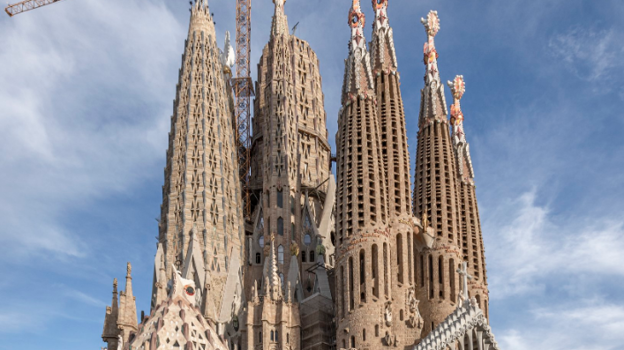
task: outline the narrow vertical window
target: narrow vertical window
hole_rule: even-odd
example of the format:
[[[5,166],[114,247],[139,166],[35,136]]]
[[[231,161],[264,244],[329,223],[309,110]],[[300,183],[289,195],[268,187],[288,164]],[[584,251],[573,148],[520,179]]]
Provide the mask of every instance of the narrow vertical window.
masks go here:
[[[348,261],[348,276],[349,298],[349,310],[354,310],[354,282],[353,277],[354,279],[353,272],[353,259],[351,256]]]
[[[261,264],[261,255],[260,253],[256,253],[256,264]]]
[[[389,298],[389,288],[388,267],[388,258],[387,243],[383,243],[383,260],[384,280],[384,295]]]
[[[346,299],[345,281],[344,266],[340,266],[340,274],[341,294],[339,294],[339,296],[342,300],[341,314],[342,318],[344,318],[346,314],[347,305],[346,303],[347,297]]]
[[[278,262],[279,264],[283,264],[284,262],[284,248],[281,244],[278,248]]]
[[[309,254],[310,263],[311,261],[312,263],[315,262],[315,255],[314,251],[310,251]]]
[[[396,236],[397,258],[396,256],[397,262],[397,278],[399,283],[403,283],[403,263],[402,236],[403,235],[399,234]]]
[[[424,287],[425,285],[425,269],[424,258],[424,254],[419,254],[420,256],[420,269],[421,283],[421,287]]]
[[[408,267],[408,283],[412,282],[413,281],[412,272],[412,245],[411,236],[408,232],[406,235],[407,243],[407,248],[408,258],[406,263]]]
[[[277,221],[277,227],[278,235],[283,236],[284,234],[284,221],[282,217],[279,217]]]
[[[278,190],[277,193],[277,205],[279,208],[283,208],[283,192],[282,190]]]
[[[458,301],[457,300],[456,292],[455,271],[455,264],[454,259],[450,259],[449,264],[449,269],[450,289],[450,300],[454,302]]]
[[[306,262],[306,253],[307,252],[303,251],[301,252],[302,262]]]
[[[439,297],[442,299],[446,298],[445,297],[445,293],[444,272],[444,265],[443,258],[441,255],[439,258],[438,274],[439,280]]]
[[[360,302],[366,302],[366,282],[365,273],[366,269],[365,258],[365,252],[363,248],[360,252],[359,257],[360,262],[359,267],[359,272],[360,294]]]
[[[432,299],[434,298],[434,276],[433,259],[432,255],[429,255],[428,259],[429,271],[429,298]]]
[[[373,295],[378,298],[379,298],[379,269],[378,258],[379,260],[378,253],[378,247],[375,243],[372,247],[372,253],[371,262],[372,272],[371,270],[373,289]]]

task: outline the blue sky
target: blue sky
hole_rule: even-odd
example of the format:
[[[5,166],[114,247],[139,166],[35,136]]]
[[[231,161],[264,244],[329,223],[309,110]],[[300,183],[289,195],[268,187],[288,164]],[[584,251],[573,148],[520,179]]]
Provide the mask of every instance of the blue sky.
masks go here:
[[[619,107],[624,99],[624,4],[620,1],[572,0],[440,1],[390,0],[389,17],[395,36],[411,153],[415,153],[420,88],[423,84],[422,46],[426,38],[419,19],[432,9],[438,10],[442,27],[436,39],[442,80],[464,75],[467,90],[461,103],[476,174],[477,190],[485,242],[491,300],[491,325],[500,344],[507,350],[544,349],[558,350],[624,349],[624,176],[624,117]],[[11,18],[0,15],[0,248],[0,349],[99,349],[105,306],[110,303],[112,278],[123,278],[127,260],[133,263],[134,290],[139,310],[148,310],[167,137],[173,99],[188,23],[188,2],[183,0],[68,0]],[[334,144],[344,59],[347,54],[349,0],[288,0],[286,10],[291,26],[300,21],[296,34],[309,42],[320,58],[330,143]],[[271,0],[253,0],[252,72],[268,36],[273,6]],[[234,0],[210,0],[220,39],[226,30],[234,31]],[[369,37],[372,11],[368,1],[363,2]]]

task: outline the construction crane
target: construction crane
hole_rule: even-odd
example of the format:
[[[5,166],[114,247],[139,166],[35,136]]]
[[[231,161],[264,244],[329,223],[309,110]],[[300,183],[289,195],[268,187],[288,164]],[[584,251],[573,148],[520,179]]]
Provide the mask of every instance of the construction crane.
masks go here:
[[[252,145],[251,132],[251,98],[254,94],[250,70],[250,47],[251,25],[251,0],[236,0],[236,76],[233,80],[233,85],[235,96],[235,118],[237,130],[240,165],[240,179],[242,187],[242,198],[244,205],[244,215],[247,221],[251,219],[251,190],[250,186],[251,168],[251,149]]]
[[[58,2],[62,0],[26,0],[15,4],[9,4],[5,9],[6,13],[11,17],[15,15],[41,7],[47,5]]]

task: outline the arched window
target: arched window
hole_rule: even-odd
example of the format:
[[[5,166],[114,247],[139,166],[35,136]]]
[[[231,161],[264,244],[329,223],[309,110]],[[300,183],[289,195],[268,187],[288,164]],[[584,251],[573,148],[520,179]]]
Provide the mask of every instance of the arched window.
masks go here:
[[[304,243],[306,246],[310,245],[311,241],[311,236],[308,234],[307,233],[304,237]]]
[[[429,298],[432,299],[434,298],[434,273],[433,262],[433,258],[430,254],[428,258],[429,270]]]
[[[282,291],[284,288],[285,284],[284,277],[283,273],[281,273],[279,274]]]
[[[276,330],[275,333],[275,341],[278,342],[279,340],[279,331]]]
[[[270,336],[271,341],[274,341],[274,331],[272,330],[271,329]]]
[[[256,253],[256,264],[261,264],[261,255],[260,253]]]
[[[441,255],[439,258],[439,266],[438,270],[439,278],[439,297],[443,299],[445,298],[445,290],[444,285],[445,287],[444,278],[444,265],[443,258]]]
[[[365,253],[364,249],[362,249],[359,254],[359,272],[360,294],[360,302],[366,302],[366,279],[365,275],[366,265]]]
[[[261,330],[258,334],[259,343],[262,343],[263,341],[262,334]]]
[[[265,244],[264,237],[265,236],[261,235],[258,240],[259,246],[262,248],[264,248]]]
[[[314,251],[310,251],[309,254],[310,262],[315,262],[315,255]]]
[[[277,193],[277,205],[279,208],[283,208],[283,192],[282,190],[278,190]]]
[[[449,270],[450,290],[450,299],[453,303],[457,301],[456,291],[455,272],[455,263],[453,258],[449,262]]]
[[[287,343],[289,343],[289,333],[287,333]]]
[[[384,294],[387,298],[389,295],[389,285],[388,264],[388,252],[387,243],[383,242],[383,261],[384,281]]]
[[[349,306],[349,310],[354,310],[354,286],[353,265],[353,259],[351,256],[348,261],[348,277],[349,295],[349,299],[350,301]]]
[[[277,221],[277,227],[278,235],[283,236],[284,234],[284,221],[282,217],[279,217]]]
[[[351,348],[355,348],[355,336],[352,336],[351,339]]]
[[[363,339],[361,340],[366,341],[366,329],[363,329],[362,332],[362,337]]]
[[[307,252],[303,251],[301,252],[302,262],[306,262],[306,253]]]
[[[372,251],[371,264],[372,269],[371,273],[372,277],[372,283],[373,295],[378,298],[379,298],[379,275],[378,252],[378,247],[375,243],[372,247]]]
[[[403,252],[402,248],[403,246],[402,237],[401,233],[396,236],[397,260],[397,268],[398,266],[397,273],[398,281],[399,283],[403,283]]]
[[[279,264],[283,264],[284,262],[284,248],[281,244],[278,248],[278,262]]]

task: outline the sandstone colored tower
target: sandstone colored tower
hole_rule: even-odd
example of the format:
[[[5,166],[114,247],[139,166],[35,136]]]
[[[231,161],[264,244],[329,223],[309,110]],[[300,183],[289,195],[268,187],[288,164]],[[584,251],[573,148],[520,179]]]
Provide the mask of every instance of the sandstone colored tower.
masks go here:
[[[460,226],[462,234],[462,250],[464,259],[467,263],[469,272],[472,278],[468,286],[470,296],[475,298],[479,307],[483,310],[485,317],[489,319],[489,292],[487,286],[487,281],[483,240],[477,203],[473,168],[469,148],[463,126],[464,115],[461,109],[460,101],[465,91],[465,84],[463,76],[456,76],[454,80],[447,82],[455,102],[451,105],[451,122],[453,147],[457,162],[459,190],[458,197],[458,207],[461,219]]]
[[[330,170],[331,152],[327,139],[326,118],[318,58],[307,42],[290,33],[284,9],[285,0],[274,0],[275,9],[269,41],[263,49],[258,68],[254,109],[251,159],[252,221],[247,227],[245,247],[246,252],[245,281],[247,300],[257,300],[251,291],[251,286],[257,285],[256,292],[263,301],[263,310],[272,309],[267,303],[270,298],[263,294],[267,289],[264,273],[270,261],[269,237],[273,236],[277,261],[277,270],[283,295],[293,294],[287,304],[297,306],[296,318],[288,318],[292,327],[301,327],[303,339],[288,344],[294,349],[329,349],[331,345],[333,309],[326,270],[334,261],[333,235],[334,227],[335,180]],[[271,345],[265,333],[261,347],[269,349]],[[258,339],[257,335],[247,334],[249,339]],[[256,304],[254,314],[260,315]],[[292,291],[287,291],[289,284]]]
[[[457,192],[459,187],[456,168],[457,164],[449,129],[444,88],[440,80],[437,62],[438,55],[435,46],[434,38],[440,28],[437,12],[431,10],[426,19],[422,19],[428,38],[424,48],[424,62],[426,66],[425,87],[421,91],[421,97],[415,179],[414,214],[430,222],[435,232],[435,243],[419,252],[416,261],[417,281],[419,285],[418,298],[421,302],[421,312],[425,322],[423,335],[427,334],[453,312],[457,305],[458,299],[459,281],[456,271],[463,260],[463,255],[460,249],[462,236],[458,206]]]
[[[397,347],[409,346],[418,340],[423,326],[423,321],[419,313],[416,295],[416,257],[426,244],[422,235],[424,231],[421,222],[414,218],[412,211],[410,179],[410,162],[402,96],[400,86],[400,78],[393,36],[393,31],[388,18],[388,0],[372,0],[375,16],[371,46],[371,57],[377,102],[377,114],[381,131],[381,151],[383,156],[388,202],[390,233],[390,247],[392,279],[391,307],[393,318],[391,331],[384,342]]]
[[[361,12],[359,0],[354,0],[348,18],[351,34],[348,57],[345,61],[345,71],[336,139],[337,153],[337,178],[336,231],[337,235],[336,290],[337,348],[379,348],[383,334],[391,332],[392,321],[391,316],[392,275],[390,262],[391,248],[383,156],[381,152],[381,138],[372,70],[364,36],[365,15]]]
[[[238,181],[238,158],[233,127],[231,92],[228,85],[229,75],[228,59],[217,46],[214,23],[208,8],[207,0],[199,0],[192,6],[189,30],[182,59],[169,137],[159,232],[159,242],[155,265],[152,309],[167,296],[166,283],[172,278],[174,265],[182,270],[183,277],[194,281],[197,287],[196,299],[203,300],[200,304],[204,317],[216,323],[229,323],[238,311],[232,308],[235,299],[242,297],[241,267],[243,231],[240,185]],[[228,42],[224,51],[231,52]]]

